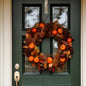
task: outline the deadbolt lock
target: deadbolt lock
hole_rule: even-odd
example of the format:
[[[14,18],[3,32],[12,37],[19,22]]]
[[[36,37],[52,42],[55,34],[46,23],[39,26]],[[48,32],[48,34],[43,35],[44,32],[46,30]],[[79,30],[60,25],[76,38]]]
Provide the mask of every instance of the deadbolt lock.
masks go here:
[[[17,62],[15,65],[15,69],[19,69],[20,66]]]

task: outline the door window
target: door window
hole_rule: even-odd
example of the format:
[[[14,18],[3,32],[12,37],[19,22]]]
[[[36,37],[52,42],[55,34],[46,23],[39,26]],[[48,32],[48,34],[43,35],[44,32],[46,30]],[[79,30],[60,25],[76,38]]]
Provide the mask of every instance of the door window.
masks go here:
[[[32,28],[35,24],[40,22],[41,20],[41,16],[42,18],[41,14],[42,8],[41,10],[41,5],[35,5],[37,4],[32,5],[28,4],[30,5],[23,5],[23,14],[24,12],[23,16],[24,20],[23,19],[24,27],[22,28],[28,29]],[[51,13],[50,17],[51,15],[51,21],[52,19],[54,23],[55,20],[58,20],[59,24],[61,24],[63,27],[68,28],[69,26],[69,5],[60,5],[56,4],[58,5],[51,5],[50,9]],[[24,57],[26,56],[22,57],[25,59],[22,61],[25,61],[23,65],[25,65],[23,67],[25,68],[23,68],[25,73],[28,73],[30,74],[37,73],[35,74],[39,73],[38,68],[36,65],[35,67],[33,63],[32,65],[28,60],[28,57]],[[49,43],[50,45],[48,51],[50,51],[50,54],[52,54],[52,56],[55,56],[56,53],[58,48],[58,43],[53,39],[49,39],[50,40]],[[68,62],[66,62],[63,68],[60,69],[57,67],[55,72],[58,73],[58,72],[61,73],[68,72],[68,71],[70,67],[68,66]],[[48,46],[48,45],[45,41],[45,44],[44,43],[45,40],[48,40],[46,39],[44,39],[42,43],[41,43],[39,47],[41,47],[43,46],[41,45],[47,45],[44,47],[46,48],[46,46]],[[41,48],[40,48],[40,51],[45,51]],[[46,50],[48,49],[45,49]]]

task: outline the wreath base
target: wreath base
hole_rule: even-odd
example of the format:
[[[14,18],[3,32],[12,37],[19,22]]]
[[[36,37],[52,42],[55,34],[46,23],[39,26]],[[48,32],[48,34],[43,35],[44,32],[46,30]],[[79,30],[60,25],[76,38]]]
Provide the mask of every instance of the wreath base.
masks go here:
[[[27,30],[27,32],[25,34],[26,37],[24,41],[23,42],[23,52],[24,50],[23,54],[28,57],[28,60],[33,64],[38,66],[39,71],[43,71],[48,70],[51,72],[54,72],[57,68],[57,72],[58,71],[63,68],[64,70],[64,66],[67,61],[71,58],[73,53],[72,42],[73,39],[69,31],[67,31],[69,30],[61,26],[58,22],[59,21],[55,21],[54,23],[51,22],[46,24],[42,23],[38,24],[38,23],[32,28]],[[53,58],[53,56],[48,56],[44,54],[41,52],[40,51],[37,47],[42,41],[45,38],[51,38],[51,37],[58,42],[58,49],[56,54]]]

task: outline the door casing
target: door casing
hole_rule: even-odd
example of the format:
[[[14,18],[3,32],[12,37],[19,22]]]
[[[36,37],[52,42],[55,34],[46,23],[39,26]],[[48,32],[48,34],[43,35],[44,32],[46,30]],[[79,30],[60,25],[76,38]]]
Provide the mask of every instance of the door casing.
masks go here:
[[[0,28],[0,36],[1,34],[0,39],[0,52],[1,50],[0,54],[0,58],[1,56],[0,61],[1,61],[0,64],[0,71],[1,69],[0,76],[1,76],[0,80],[1,78],[0,82],[1,80],[0,85],[3,86],[12,86],[12,9],[11,11],[12,7],[12,3],[11,2],[13,1],[9,0],[1,0],[0,3],[0,25],[1,23]],[[86,49],[86,40],[85,38],[86,34],[85,36],[86,30],[85,31],[86,27],[86,24],[85,26],[86,18],[86,12],[84,11],[86,8],[85,3],[86,5],[86,0],[81,0],[81,86],[86,86],[85,82],[86,78],[85,79],[86,75],[86,70],[85,65],[86,67],[86,61],[85,57],[86,57],[85,53]]]

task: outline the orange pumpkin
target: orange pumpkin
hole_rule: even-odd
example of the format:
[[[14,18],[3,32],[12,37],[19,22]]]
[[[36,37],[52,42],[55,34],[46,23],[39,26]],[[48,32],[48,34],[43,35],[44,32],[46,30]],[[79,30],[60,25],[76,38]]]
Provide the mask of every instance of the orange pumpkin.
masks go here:
[[[72,41],[72,38],[68,38],[67,41],[69,43],[73,42]]]
[[[53,62],[53,61],[52,57],[48,57],[47,59],[47,63],[49,63],[49,64]]]
[[[36,28],[32,28],[32,32],[35,33],[37,32],[37,29]]]
[[[35,47],[34,43],[30,43],[29,46],[29,48],[33,49]]]
[[[57,35],[57,31],[56,30],[52,30],[52,34],[55,35]]]
[[[59,34],[62,34],[63,33],[63,29],[61,28],[59,28],[58,31]]]
[[[60,50],[65,50],[66,49],[66,45],[62,44],[60,47]]]
[[[29,56],[28,59],[31,63],[34,59],[34,57],[33,56]]]
[[[45,26],[44,23],[40,23],[39,27],[42,28]]]
[[[35,57],[34,60],[35,63],[38,63],[39,62],[39,58],[37,57]]]
[[[61,58],[60,57],[60,62],[65,62],[66,58],[65,60],[65,57]]]

